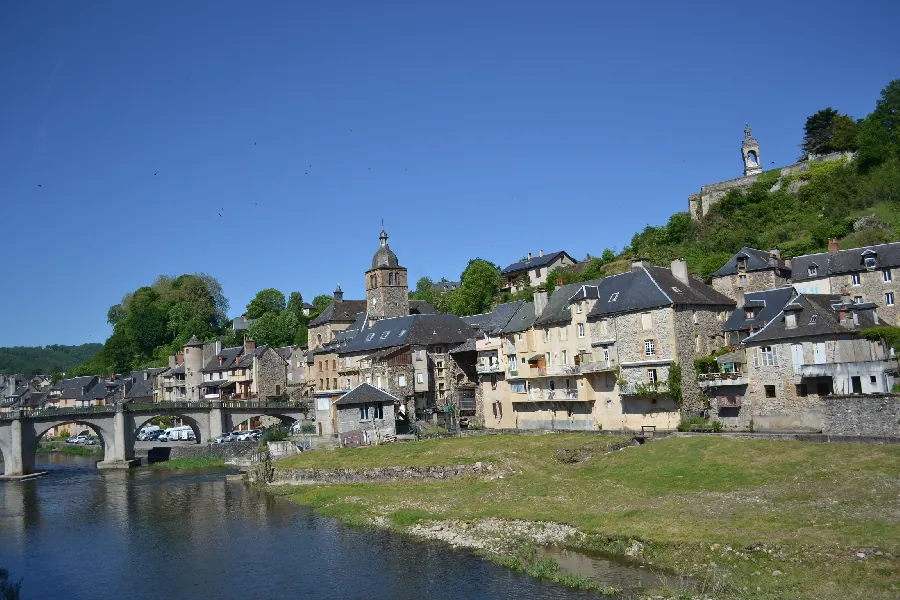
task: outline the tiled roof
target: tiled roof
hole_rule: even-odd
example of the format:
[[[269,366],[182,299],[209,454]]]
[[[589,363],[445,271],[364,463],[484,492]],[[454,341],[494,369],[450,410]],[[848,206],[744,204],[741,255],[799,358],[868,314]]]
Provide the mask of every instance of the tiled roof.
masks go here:
[[[740,331],[759,330],[778,315],[783,307],[795,294],[793,287],[784,287],[771,290],[756,292],[749,292],[745,294],[745,306],[754,308],[754,314],[752,319],[747,319],[743,308],[735,309],[724,324],[723,331]]]
[[[525,331],[531,328],[535,321],[534,302],[524,302],[510,320],[508,324],[502,328],[501,333],[516,333]]]
[[[365,382],[358,385],[335,401],[333,404],[338,406],[355,405],[371,403],[393,403],[400,400],[394,396]]]
[[[784,305],[778,315],[759,331],[744,340],[745,345],[763,342],[817,336],[851,335],[858,331],[875,325],[874,316],[874,304],[868,303],[863,305],[849,304],[842,304],[840,295],[826,295],[800,294]],[[859,326],[850,321],[840,324],[840,312],[858,313]],[[790,328],[786,327],[785,310],[796,314],[796,327]]]
[[[735,306],[735,301],[714,290],[695,277],[690,277],[690,286],[674,276],[670,269],[656,266],[648,266],[600,280],[596,290],[598,301],[589,314],[590,318],[670,306],[714,306],[726,308]]]
[[[542,267],[551,263],[561,256],[564,255],[574,262],[577,262],[569,255],[564,251],[558,251],[540,256],[534,256],[529,260],[519,261],[508,266],[501,271],[501,274],[506,275],[539,267]]]
[[[745,272],[765,270],[776,267],[781,270],[787,272],[786,275],[790,275],[790,268],[785,260],[776,259],[775,265],[770,265],[769,261],[770,257],[770,253],[765,251],[748,247],[744,247],[719,269],[712,274],[712,277],[718,277],[737,274],[738,270],[737,262],[739,257],[744,257],[746,260]]]
[[[874,269],[891,268],[900,267],[900,242],[884,244],[841,250],[836,253],[825,252],[814,254],[799,256],[792,259],[792,282],[800,282],[819,278],[865,271],[867,270],[864,253],[875,258]],[[809,275],[809,269],[814,265],[818,268],[815,275]]]

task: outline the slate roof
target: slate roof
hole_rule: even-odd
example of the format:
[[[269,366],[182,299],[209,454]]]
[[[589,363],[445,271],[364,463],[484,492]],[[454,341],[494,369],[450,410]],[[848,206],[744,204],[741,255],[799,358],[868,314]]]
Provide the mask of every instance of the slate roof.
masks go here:
[[[236,347],[224,348],[216,355],[214,355],[201,371],[204,372],[214,372],[227,370],[233,366],[237,357],[243,352],[243,346],[238,346]],[[220,366],[219,364],[218,357],[221,356],[223,360]]]
[[[420,300],[409,300],[410,310],[410,314],[436,314],[437,311],[431,304],[426,301]]]
[[[873,252],[876,259],[876,269],[900,267],[900,242],[894,242],[880,245],[868,246],[839,251],[833,254],[828,252],[799,256],[792,259],[793,272],[792,277],[792,282],[798,282],[832,276],[866,271],[863,254],[867,252]],[[809,275],[808,270],[814,263],[818,268],[817,275]]]
[[[461,344],[452,348],[447,351],[451,354],[455,354],[465,352],[472,352],[476,351],[476,340],[474,338],[470,338]]]
[[[769,264],[769,252],[748,247],[744,247],[732,257],[720,268],[712,274],[712,277],[718,277],[737,274],[738,270],[737,261],[739,257],[746,257],[746,263],[745,272],[765,270],[778,267],[777,268],[790,274],[791,268],[785,260],[778,259],[774,266]]]
[[[314,327],[332,322],[348,322],[353,321],[358,313],[365,312],[367,308],[365,300],[342,300],[338,302],[333,302],[321,313],[308,324],[309,327]]]
[[[126,400],[132,400],[138,398],[152,398],[153,394],[152,380],[146,379],[148,380],[137,380],[126,393]]]
[[[77,401],[86,401],[104,399],[111,396],[121,398],[121,387],[126,386],[126,394],[131,385],[130,379],[118,379],[114,381],[100,381],[85,394],[77,398]]]
[[[745,293],[745,306],[754,308],[754,315],[752,319],[746,319],[744,308],[738,308],[733,311],[723,326],[723,331],[748,331],[752,328],[755,332],[763,327],[780,313],[782,308],[795,294],[793,287],[784,287],[771,290]]]
[[[393,403],[400,400],[394,396],[367,383],[363,382],[333,402],[333,405],[341,406],[365,404],[370,403]]]
[[[701,306],[734,307],[736,302],[706,285],[697,277],[690,277],[690,286],[675,277],[669,269],[656,266],[647,266],[642,268],[599,280],[596,291],[598,300],[588,317],[598,317],[671,306]],[[581,285],[589,285],[595,282],[587,282]]]
[[[800,294],[787,303],[773,320],[761,330],[745,339],[744,344],[827,335],[851,335],[858,331],[875,325],[873,304],[841,304],[841,295],[825,294]],[[842,310],[849,313],[858,312],[859,325],[855,325],[851,322],[841,325],[840,314]],[[797,326],[788,330],[783,313],[787,310],[795,313]]]
[[[57,382],[50,390],[63,390],[73,388],[80,388],[90,383],[94,376],[82,376],[78,377],[63,379]]]
[[[455,281],[446,281],[444,282],[437,282],[432,284],[432,289],[436,291],[443,292],[454,290],[458,288],[461,284],[461,282]]]
[[[507,325],[525,302],[520,300],[497,305],[491,312],[470,316],[462,317],[462,320],[472,328],[483,334],[499,334],[502,329]]]
[[[548,299],[548,303],[540,315],[537,315],[534,324],[536,326],[547,326],[562,322],[569,321],[571,317],[570,303],[570,299],[584,287],[590,288],[598,286],[603,280],[598,279],[580,283],[568,284],[556,287],[553,293]]]
[[[165,374],[168,376],[172,375],[185,374],[185,366],[183,363],[174,367],[168,372]]]
[[[564,251],[558,251],[540,256],[534,256],[529,260],[519,261],[508,266],[501,271],[501,275],[507,275],[522,271],[525,271],[550,264],[560,256],[564,255],[574,262],[578,262]]]
[[[475,331],[456,315],[446,314],[428,314],[426,315],[412,315],[379,320],[371,327],[365,328],[352,340],[338,350],[340,354],[372,351],[393,346],[408,345],[458,344],[475,335]]]
[[[502,328],[501,333],[503,334],[524,332],[533,326],[536,319],[535,315],[533,302],[524,302],[510,320],[507,325]]]
[[[197,337],[196,335],[192,335],[192,336],[189,341],[184,345],[186,346],[202,346],[203,344]]]
[[[263,345],[257,347],[253,350],[242,355],[239,362],[236,362],[232,368],[248,368],[252,366],[254,358],[262,355],[269,347],[268,345]]]

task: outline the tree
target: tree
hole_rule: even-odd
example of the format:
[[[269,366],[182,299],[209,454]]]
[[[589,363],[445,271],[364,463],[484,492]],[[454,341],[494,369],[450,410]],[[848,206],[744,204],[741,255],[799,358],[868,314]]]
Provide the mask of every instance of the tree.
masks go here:
[[[859,144],[859,152],[858,161],[861,169],[865,171],[891,159],[900,159],[900,78],[890,82],[882,91],[875,108],[861,123],[858,140]]]
[[[307,321],[307,317],[303,311],[303,298],[300,292],[295,291],[290,293],[286,308],[287,311],[294,315],[299,323],[304,323]]]
[[[292,313],[285,311],[279,314],[268,312],[253,321],[249,327],[249,335],[253,338],[257,345],[268,345],[279,347],[292,344],[299,325]]]
[[[312,303],[313,307],[313,313],[316,315],[321,314],[324,310],[330,306],[333,301],[333,297],[328,295],[319,295],[314,298]]]
[[[500,268],[486,260],[479,258],[471,259],[462,274],[460,286],[452,296],[452,309],[454,313],[460,316],[477,314],[489,311],[495,298],[499,295],[500,281]]]
[[[827,107],[808,117],[804,126],[804,138],[800,146],[803,153],[800,160],[808,159],[809,155],[820,154],[856,149],[858,126],[855,120],[848,116],[839,114],[837,110]]]
[[[428,302],[434,306],[436,294],[433,286],[433,282],[430,277],[424,276],[419,279],[416,284],[415,290],[409,294],[409,299],[414,300],[419,300]]]
[[[269,288],[259,291],[254,298],[247,306],[246,315],[248,319],[258,319],[266,314],[271,313],[277,314],[285,309],[286,303],[284,294],[276,289],[272,288]]]
[[[601,256],[602,262],[607,263],[612,262],[615,258],[615,253],[611,250],[607,248],[603,252]]]

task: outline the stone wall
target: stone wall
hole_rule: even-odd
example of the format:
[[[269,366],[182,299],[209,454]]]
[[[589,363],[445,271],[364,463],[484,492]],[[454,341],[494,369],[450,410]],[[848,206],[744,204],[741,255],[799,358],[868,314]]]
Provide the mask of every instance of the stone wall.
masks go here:
[[[287,364],[283,357],[270,347],[254,359],[254,385],[259,399],[264,400],[270,397],[275,397],[286,391],[286,380]]]
[[[789,279],[777,275],[775,268],[748,272],[739,274],[747,277],[743,287],[745,293],[752,292],[765,291],[790,285]],[[736,289],[741,286],[738,274],[712,277],[711,287],[717,291],[733,299],[736,299]]]
[[[337,405],[338,413],[337,417],[339,433],[344,433],[357,430],[367,432],[371,443],[387,434],[396,434],[395,408],[393,403],[383,402],[383,419],[374,419],[375,405],[369,404],[369,419],[360,419],[360,405]]]
[[[677,347],[677,359],[681,368],[682,386],[682,410],[686,412],[694,412],[706,406],[706,395],[697,383],[694,362],[696,358],[708,356],[725,345],[721,316],[726,307],[711,309],[707,306],[686,306],[675,309],[674,328]],[[699,349],[696,345],[699,337]]]
[[[430,481],[438,481],[490,474],[494,475],[503,473],[500,469],[489,463],[476,463],[472,465],[462,465],[419,467],[387,467],[358,469],[346,468],[314,469],[288,469],[275,467],[271,483],[293,485],[359,483]]]
[[[844,288],[852,298],[862,297],[863,302],[873,302],[879,307],[875,310],[883,324],[896,326],[900,324],[900,281],[900,269],[889,270],[891,281],[885,283],[882,268],[876,268],[871,271],[863,271],[858,273],[860,280],[860,285],[853,285],[850,274],[830,277],[830,287],[831,293],[839,294]],[[894,305],[886,305],[886,292],[892,292],[894,296]],[[797,285],[801,286],[806,285],[804,282]]]
[[[244,458],[249,457],[259,446],[259,441],[248,441],[244,442],[234,442],[218,444],[206,444],[182,445],[167,447],[156,446],[149,453],[152,461],[154,454],[161,454],[153,450],[168,450],[167,459],[195,457],[203,455],[209,455],[218,457],[227,461],[236,458]]]
[[[827,435],[849,436],[900,437],[900,394],[881,394],[879,395],[864,395],[833,396],[823,399],[823,433]]]

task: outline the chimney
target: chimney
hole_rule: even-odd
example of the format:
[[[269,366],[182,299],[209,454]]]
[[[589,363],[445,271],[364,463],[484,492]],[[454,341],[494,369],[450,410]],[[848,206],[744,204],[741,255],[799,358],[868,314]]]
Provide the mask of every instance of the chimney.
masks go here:
[[[220,366],[221,367],[223,362],[223,358],[220,354],[217,358],[218,358],[218,366]]]
[[[255,350],[256,347],[254,339],[252,337],[246,336],[244,342],[244,353],[249,353]]]
[[[780,258],[780,251],[777,249],[771,249],[769,252],[769,258],[768,262],[769,266],[776,267]]]
[[[532,258],[532,254],[530,251],[527,255],[527,259],[529,262]]]
[[[634,258],[631,262],[631,271],[635,271],[643,269],[645,265],[644,263],[646,259],[642,258]]]
[[[544,254],[542,248],[539,252],[539,256],[542,257],[543,257]]]
[[[342,302],[343,298],[343,293],[341,288],[339,284],[338,284],[335,289],[333,295],[334,302]]]
[[[743,287],[738,287],[735,291],[736,309],[742,309],[746,304],[744,291]]]
[[[847,305],[849,305],[851,301],[851,298],[849,293],[846,288],[842,288],[841,291],[841,300],[842,304]]]
[[[840,251],[838,238],[830,238],[828,244],[828,252],[832,254],[838,253]]]
[[[534,302],[535,316],[539,317],[548,304],[548,295],[546,291],[543,287],[539,287],[534,294]]]
[[[184,352],[179,350],[176,354],[176,365],[180,365],[184,363]]]
[[[671,262],[671,271],[673,276],[687,286],[691,285],[689,280],[686,262],[683,258],[676,259]]]

